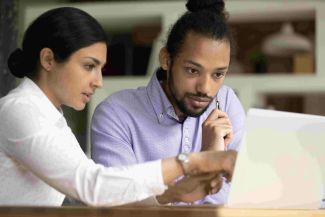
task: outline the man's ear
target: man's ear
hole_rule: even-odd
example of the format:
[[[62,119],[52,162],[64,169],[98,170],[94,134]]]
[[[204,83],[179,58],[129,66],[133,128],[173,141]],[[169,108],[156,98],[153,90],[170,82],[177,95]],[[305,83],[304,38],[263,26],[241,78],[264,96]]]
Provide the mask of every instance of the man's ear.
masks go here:
[[[159,61],[162,68],[167,71],[169,70],[171,62],[171,60],[169,52],[168,52],[166,47],[163,47],[160,51],[159,57]]]
[[[51,71],[52,67],[53,67],[54,59],[54,55],[52,50],[48,48],[43,48],[40,52],[40,64],[44,70],[45,69],[47,71]]]

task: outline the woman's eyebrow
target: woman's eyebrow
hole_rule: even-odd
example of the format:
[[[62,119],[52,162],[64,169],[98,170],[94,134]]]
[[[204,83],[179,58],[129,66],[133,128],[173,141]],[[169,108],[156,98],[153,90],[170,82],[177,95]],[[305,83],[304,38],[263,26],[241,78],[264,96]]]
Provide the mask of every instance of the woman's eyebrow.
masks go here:
[[[82,59],[87,58],[89,58],[93,60],[97,65],[100,65],[101,63],[98,59],[91,57],[85,57]]]

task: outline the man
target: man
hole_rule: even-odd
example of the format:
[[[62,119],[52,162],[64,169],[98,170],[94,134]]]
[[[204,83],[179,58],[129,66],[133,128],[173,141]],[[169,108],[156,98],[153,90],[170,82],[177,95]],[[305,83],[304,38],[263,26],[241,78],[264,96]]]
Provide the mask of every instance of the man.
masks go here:
[[[205,5],[205,10],[198,10],[194,2],[190,0],[187,6],[190,11],[184,14],[176,23],[171,31],[166,46],[160,50],[159,60],[161,67],[155,71],[147,87],[140,87],[135,90],[123,90],[112,95],[99,104],[95,111],[91,126],[92,156],[93,160],[106,166],[112,166],[131,165],[178,155],[182,153],[198,152],[205,150],[238,150],[245,114],[241,105],[233,90],[228,87],[222,85],[228,69],[233,43],[228,29],[219,11],[208,11],[211,5]],[[224,182],[221,174],[200,174],[188,176],[171,184],[164,194],[156,198],[160,204],[177,203],[193,203],[198,204],[205,203],[222,204],[226,202],[230,185]],[[220,110],[216,109],[215,99],[220,100]],[[221,139],[223,146],[217,146],[214,144],[221,144]],[[211,16],[216,22],[211,22]]]

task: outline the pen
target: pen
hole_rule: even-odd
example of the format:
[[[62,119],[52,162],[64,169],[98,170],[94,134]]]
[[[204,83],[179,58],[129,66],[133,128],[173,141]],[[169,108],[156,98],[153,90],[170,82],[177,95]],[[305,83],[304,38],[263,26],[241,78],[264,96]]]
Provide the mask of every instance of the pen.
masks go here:
[[[220,100],[216,99],[216,109],[219,110],[219,101]],[[227,145],[225,148],[225,151],[227,151]]]

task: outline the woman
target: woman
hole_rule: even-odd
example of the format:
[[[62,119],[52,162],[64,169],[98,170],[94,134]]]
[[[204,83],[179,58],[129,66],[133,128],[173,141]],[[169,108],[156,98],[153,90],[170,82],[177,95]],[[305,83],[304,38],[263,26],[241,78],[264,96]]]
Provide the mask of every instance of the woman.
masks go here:
[[[96,20],[83,11],[73,8],[59,8],[48,11],[36,19],[25,32],[22,48],[14,51],[9,57],[8,66],[13,75],[23,79],[20,85],[0,100],[0,205],[34,205],[57,206],[61,205],[65,195],[78,199],[89,205],[96,206],[106,206],[119,205],[145,199],[151,196],[162,194],[166,188],[166,185],[176,178],[184,174],[182,166],[175,158],[171,158],[128,167],[106,168],[93,162],[86,157],[63,117],[60,106],[64,104],[78,110],[83,109],[96,89],[102,87],[102,78],[101,71],[106,62],[107,44],[107,36]],[[230,181],[236,152],[203,152],[189,154],[189,169],[204,172],[218,171],[223,172],[228,172]]]

